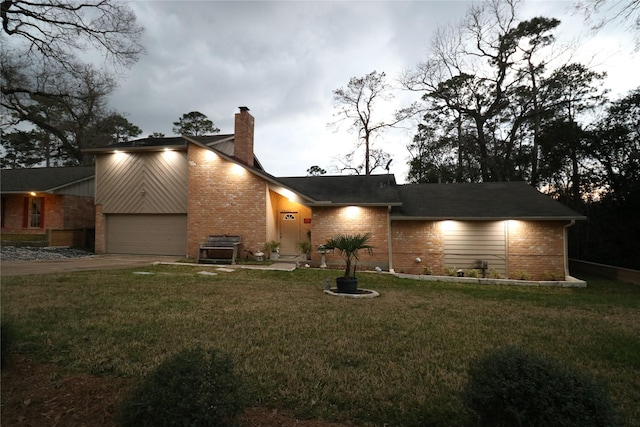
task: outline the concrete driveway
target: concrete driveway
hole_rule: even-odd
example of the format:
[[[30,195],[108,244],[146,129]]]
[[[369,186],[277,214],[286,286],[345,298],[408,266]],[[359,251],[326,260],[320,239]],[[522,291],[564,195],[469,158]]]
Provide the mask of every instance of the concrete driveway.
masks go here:
[[[0,276],[12,276],[56,273],[76,271],[96,270],[130,268],[150,265],[155,262],[173,262],[181,257],[129,255],[118,255],[108,254],[106,255],[97,255],[79,258],[71,258],[51,260],[9,261],[2,261],[0,264]]]

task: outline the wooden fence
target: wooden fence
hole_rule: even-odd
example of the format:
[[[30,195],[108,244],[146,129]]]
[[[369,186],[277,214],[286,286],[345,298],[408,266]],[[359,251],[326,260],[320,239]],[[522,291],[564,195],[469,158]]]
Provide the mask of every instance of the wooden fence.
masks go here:
[[[636,270],[589,262],[580,260],[570,259],[569,262],[569,269],[572,275],[575,274],[588,274],[627,283],[640,284],[640,271]]]

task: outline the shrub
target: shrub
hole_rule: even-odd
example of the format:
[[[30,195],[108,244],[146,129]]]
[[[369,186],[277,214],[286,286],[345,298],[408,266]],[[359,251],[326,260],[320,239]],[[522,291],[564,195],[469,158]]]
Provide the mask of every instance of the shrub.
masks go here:
[[[455,267],[449,267],[445,266],[444,269],[444,274],[447,276],[453,276],[453,277],[457,276],[457,271]]]
[[[432,270],[430,266],[424,266],[423,269],[423,275],[430,275],[432,274]]]
[[[503,275],[498,270],[494,268],[490,268],[489,271],[489,277],[495,279],[503,279]]]
[[[601,427],[618,425],[614,407],[606,392],[593,378],[549,359],[527,353],[517,348],[511,347],[495,351],[470,363],[469,374],[469,381],[464,391],[464,399],[468,408],[477,415],[482,426],[597,426]]]
[[[467,269],[464,271],[464,275],[465,277],[476,278],[481,277],[481,275],[479,271],[475,269]]]
[[[227,426],[233,424],[233,419],[245,406],[241,382],[233,371],[233,364],[229,356],[213,349],[207,350],[197,348],[182,351],[164,361],[153,371],[125,398],[120,409],[120,422],[122,426]]]
[[[517,270],[513,272],[512,277],[513,278],[519,280],[530,280],[531,278],[531,276],[527,271],[523,270]]]
[[[548,270],[545,270],[543,274],[544,276],[544,280],[549,281],[557,281],[564,280],[564,276],[560,276],[553,272]]]

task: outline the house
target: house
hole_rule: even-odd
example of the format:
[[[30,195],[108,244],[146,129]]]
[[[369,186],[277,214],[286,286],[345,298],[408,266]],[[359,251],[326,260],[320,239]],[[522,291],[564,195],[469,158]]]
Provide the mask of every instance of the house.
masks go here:
[[[32,245],[92,247],[95,226],[94,187],[94,166],[83,167],[59,167],[0,170],[1,206],[1,230],[3,243],[12,242]]]
[[[336,233],[372,232],[373,255],[361,257],[360,266],[416,274],[429,270],[434,274],[443,274],[446,268],[468,269],[485,260],[489,268],[505,277],[525,271],[534,279],[563,278],[567,275],[566,229],[583,217],[522,182],[474,184],[420,184],[398,185],[393,175],[285,177],[274,177],[264,170],[253,154],[254,117],[243,106],[235,117],[235,133],[230,135],[144,139],[84,151],[96,155],[96,252],[176,255],[197,258],[200,243],[215,234],[241,235],[242,241],[241,258],[262,249],[265,242],[273,240],[280,242],[280,255],[297,255],[297,242],[310,239],[314,249]],[[328,264],[339,265],[340,257],[332,253],[326,255]],[[319,265],[321,255],[313,250],[311,264]]]

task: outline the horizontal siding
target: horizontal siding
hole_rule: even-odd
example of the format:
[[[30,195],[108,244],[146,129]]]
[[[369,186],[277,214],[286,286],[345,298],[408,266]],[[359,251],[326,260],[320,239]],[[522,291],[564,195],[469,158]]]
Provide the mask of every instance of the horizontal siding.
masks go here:
[[[503,221],[480,222],[466,222],[456,221],[454,226],[443,232],[444,260],[444,266],[465,269],[473,268],[477,260],[484,260],[488,262],[488,267],[495,269],[502,275],[506,275],[506,261],[507,257],[505,227]]]
[[[174,214],[187,212],[188,182],[188,166],[186,153],[180,152],[156,152],[152,153],[132,153],[110,154],[99,156],[96,165],[96,175],[97,183],[96,204],[102,205],[104,214],[126,213],[143,214]]]

